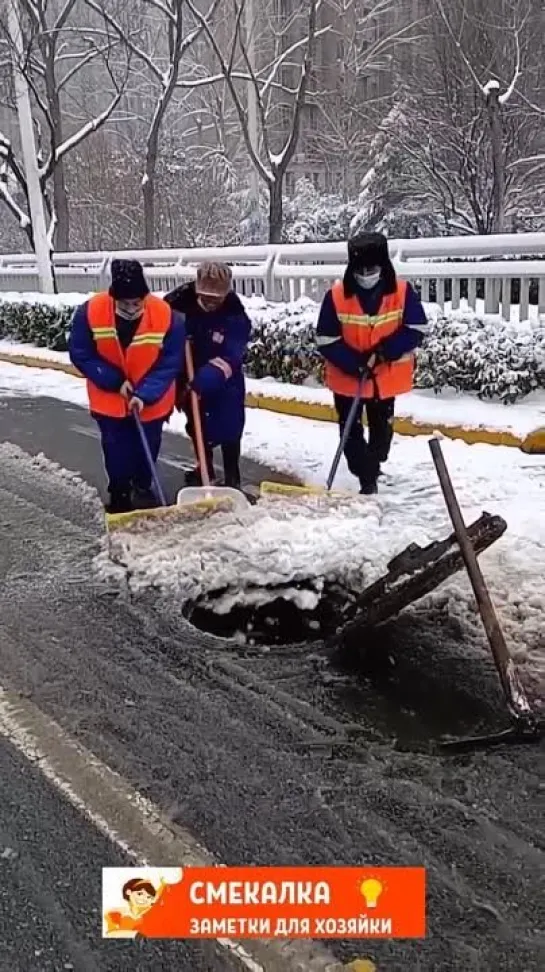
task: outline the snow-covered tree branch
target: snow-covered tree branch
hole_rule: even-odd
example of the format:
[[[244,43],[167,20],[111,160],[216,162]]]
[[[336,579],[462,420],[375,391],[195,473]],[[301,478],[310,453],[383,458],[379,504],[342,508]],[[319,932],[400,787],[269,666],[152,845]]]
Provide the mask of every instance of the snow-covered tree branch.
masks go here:
[[[335,11],[328,49],[329,57],[316,66],[308,98],[311,114],[305,136],[305,141],[312,155],[337,172],[337,187],[347,200],[355,193],[368,164],[371,136],[390,108],[392,64],[416,49],[422,39],[427,19],[414,15],[399,17],[399,0],[331,0],[331,7]]]
[[[130,61],[103,20],[84,16],[80,4],[73,0],[53,6],[46,0],[19,0],[20,21],[24,44],[23,59],[18,59],[4,17],[0,17],[0,44],[25,77],[33,96],[36,125],[47,130],[47,144],[40,140],[46,156],[39,161],[42,192],[53,220],[56,249],[68,249],[70,241],[70,211],[65,169],[66,155],[111,119],[121,100],[129,73]],[[96,90],[95,107],[85,112],[86,117],[69,117],[67,107],[86,83],[92,83]],[[8,166],[14,174],[12,153]],[[100,76],[100,89],[95,81]]]
[[[261,7],[260,12],[266,23],[267,39],[250,35],[255,29],[255,17],[243,17],[248,0],[232,0],[232,28],[226,54],[222,48],[218,33],[204,18],[193,0],[187,0],[195,18],[201,24],[229,90],[238,118],[250,165],[255,170],[266,187],[269,198],[269,241],[280,241],[282,229],[282,193],[285,174],[297,148],[301,129],[301,121],[314,62],[318,33],[317,16],[322,0],[309,0],[306,10],[289,15],[273,13],[269,3]],[[246,91],[242,90],[237,76],[240,63],[249,79]],[[250,43],[257,56],[255,61],[250,52]],[[248,21],[252,24],[248,32],[246,25]],[[279,126],[279,115],[284,123]]]
[[[535,32],[541,7],[539,0],[448,0],[434,0],[435,9],[458,58],[473,86],[475,96],[482,99],[484,110],[480,118],[487,131],[488,159],[491,171],[491,180],[487,219],[487,232],[503,232],[506,226],[510,181],[510,157],[513,151],[513,131],[525,100],[524,86],[539,50],[535,43]]]
[[[536,0],[448,0],[434,0],[433,12],[413,63],[405,63],[397,74],[397,90],[392,109],[380,133],[362,193],[362,212],[379,222],[387,218],[401,236],[406,231],[483,233],[500,232],[523,225],[525,217],[543,210],[543,126],[527,101],[543,102],[545,92],[537,27],[543,15]]]
[[[107,10],[104,0],[87,0],[90,6],[101,13],[134,57],[140,60],[149,77],[149,82],[153,87],[154,106],[146,137],[141,184],[144,208],[144,242],[147,247],[154,247],[156,240],[156,175],[160,152],[160,144],[164,122],[170,107],[176,99],[179,89],[196,87],[199,82],[209,84],[215,79],[196,77],[199,73],[186,57],[204,29],[213,19],[220,0],[210,0],[209,6],[197,22],[185,0],[142,0],[141,11],[143,18],[153,19],[156,29],[168,40],[160,54],[146,48],[146,37],[138,38],[132,36]]]

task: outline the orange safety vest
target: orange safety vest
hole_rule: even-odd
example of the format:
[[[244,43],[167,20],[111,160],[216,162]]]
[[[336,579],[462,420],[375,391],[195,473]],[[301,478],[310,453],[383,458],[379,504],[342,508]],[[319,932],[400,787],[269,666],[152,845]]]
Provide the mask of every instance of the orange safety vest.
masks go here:
[[[132,341],[125,351],[119,341],[115,324],[115,302],[107,292],[92,296],[87,305],[87,319],[100,357],[120,369],[134,388],[153,367],[158,359],[166,335],[170,327],[172,313],[170,305],[151,294],[145,298],[143,315]],[[104,391],[87,379],[90,412],[114,418],[126,418],[129,413],[127,403],[119,392]],[[150,405],[145,405],[140,416],[144,422],[167,417],[173,411],[175,403],[175,380],[160,400]]]
[[[346,297],[342,280],[333,285],[331,292],[336,313],[341,325],[343,340],[354,350],[364,353],[370,352],[382,341],[396,332],[402,324],[407,288],[406,281],[398,281],[396,292],[384,296],[376,315],[372,316],[364,312],[357,296]],[[368,380],[363,387],[363,399],[379,398],[383,399],[392,398],[412,390],[414,378],[414,356],[411,352],[395,362],[380,363],[374,370],[374,380]],[[327,387],[333,392],[342,396],[355,397],[359,385],[358,379],[345,373],[326,361],[325,378]]]

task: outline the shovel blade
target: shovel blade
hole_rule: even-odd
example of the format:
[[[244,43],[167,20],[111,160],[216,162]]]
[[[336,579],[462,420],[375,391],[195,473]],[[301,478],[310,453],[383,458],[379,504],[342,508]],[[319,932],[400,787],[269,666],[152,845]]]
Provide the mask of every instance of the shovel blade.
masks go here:
[[[159,527],[165,523],[177,522],[182,517],[179,505],[170,506],[135,510],[123,513],[105,513],[106,528],[109,534],[119,531],[139,532],[143,529],[150,529],[155,524]]]
[[[216,509],[224,511],[234,510],[242,512],[251,508],[250,504],[244,494],[238,490],[228,487],[201,487],[187,487],[180,490],[177,496],[177,507],[197,506],[204,511]]]
[[[328,490],[325,486],[296,485],[280,483],[269,481],[263,481],[260,485],[260,498],[275,497],[282,497],[295,500],[299,498],[303,499],[311,497],[323,498],[327,500],[342,500],[360,498],[356,493],[346,490]]]

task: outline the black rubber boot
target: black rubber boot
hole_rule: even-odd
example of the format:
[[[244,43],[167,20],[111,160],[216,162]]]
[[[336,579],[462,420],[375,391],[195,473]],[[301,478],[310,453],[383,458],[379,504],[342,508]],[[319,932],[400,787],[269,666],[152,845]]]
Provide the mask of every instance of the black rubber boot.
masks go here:
[[[134,487],[132,494],[133,509],[138,510],[143,510],[156,508],[158,506],[158,502],[151,488]]]
[[[366,484],[362,484],[360,491],[360,495],[374,495],[378,493],[378,486],[376,481],[371,483]]]
[[[117,514],[133,511],[133,506],[130,493],[128,492],[122,492],[112,491],[109,495],[109,502],[105,505],[105,509],[108,514]]]
[[[241,444],[239,440],[237,442],[225,444],[221,447],[224,472],[224,484],[225,486],[240,490],[241,486],[240,461]]]

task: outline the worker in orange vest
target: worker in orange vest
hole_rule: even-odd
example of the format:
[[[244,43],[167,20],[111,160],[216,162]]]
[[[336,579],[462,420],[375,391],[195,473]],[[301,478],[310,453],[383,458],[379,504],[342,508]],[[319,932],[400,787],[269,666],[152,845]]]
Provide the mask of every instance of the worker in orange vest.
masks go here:
[[[398,280],[389,255],[386,237],[378,233],[361,233],[348,242],[348,265],[343,280],[337,281],[324,297],[317,325],[317,348],[325,360],[325,382],[333,394],[341,435],[362,380],[368,376],[363,386],[362,400],[345,447],[345,456],[350,472],[359,479],[361,494],[377,494],[381,465],[388,459],[393,436],[393,423],[396,397],[412,390],[414,381],[414,351],[422,343],[428,324],[422,303],[408,282]],[[362,424],[363,406],[366,410],[369,438],[365,440]]]
[[[108,477],[109,501],[105,509],[112,514],[157,506],[157,499],[151,490],[152,480],[133,416],[136,412],[140,417],[153,458],[157,461],[161,446],[163,426],[173,412],[175,401],[176,379],[185,350],[185,326],[183,317],[173,312],[165,301],[150,294],[142,266],[138,261],[113,260],[111,269],[112,277],[110,291],[95,295],[76,310],[73,318],[69,342],[69,358],[86,379],[90,413],[99,426],[105,467]]]

